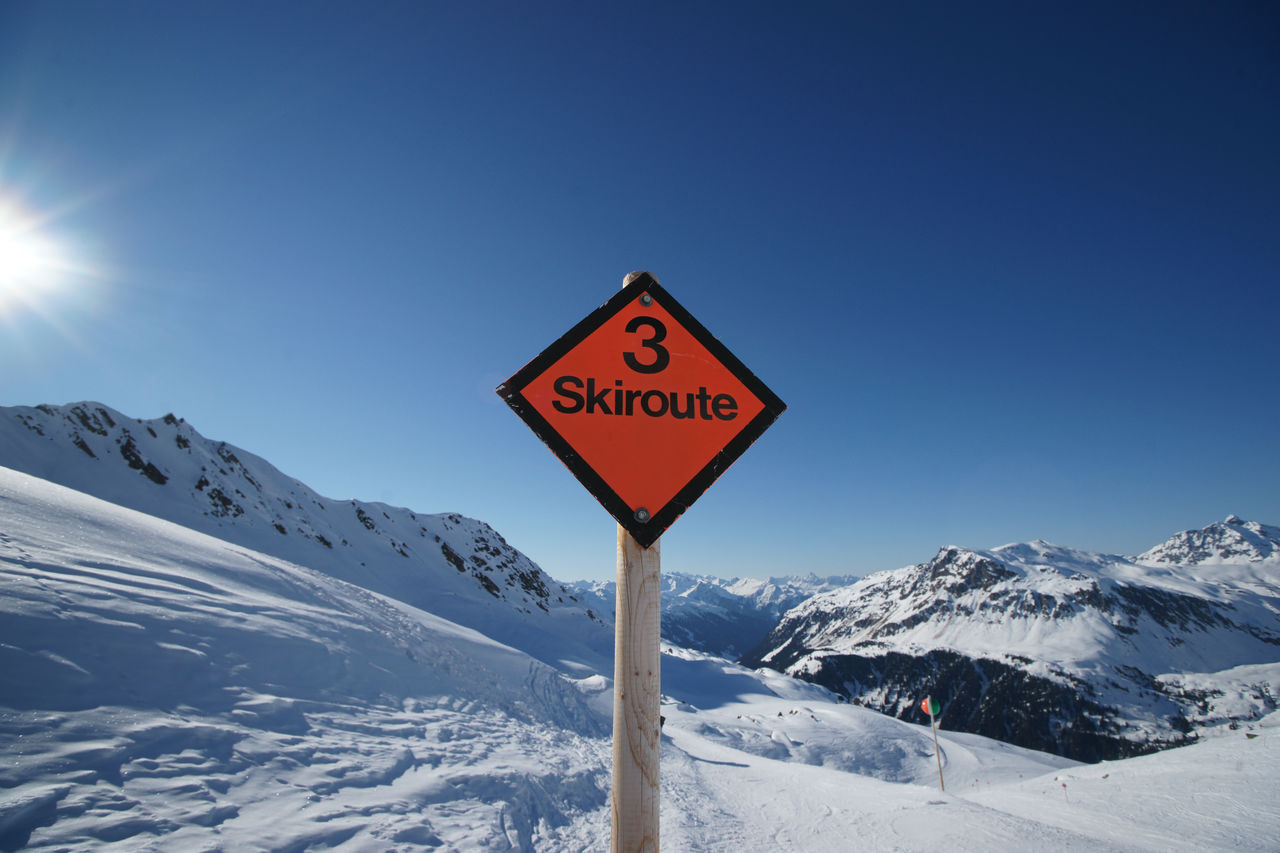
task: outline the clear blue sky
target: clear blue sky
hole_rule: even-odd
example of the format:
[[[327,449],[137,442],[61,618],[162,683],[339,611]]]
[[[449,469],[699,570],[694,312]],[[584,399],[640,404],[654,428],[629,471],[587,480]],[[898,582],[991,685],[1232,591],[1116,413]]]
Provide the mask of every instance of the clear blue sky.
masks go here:
[[[1230,514],[1280,524],[1280,8],[1275,3],[327,3],[13,2],[0,3],[0,200],[63,252],[56,287],[0,286],[0,405],[98,400],[139,418],[177,413],[203,433],[258,454],[325,494],[484,518],[558,579],[613,576],[615,523],[493,392],[493,388],[613,293],[629,270],[647,269],[788,403],[789,410],[663,537],[663,569],[734,576],[875,571],[925,560],[945,543],[987,547],[1033,538],[1127,554]]]

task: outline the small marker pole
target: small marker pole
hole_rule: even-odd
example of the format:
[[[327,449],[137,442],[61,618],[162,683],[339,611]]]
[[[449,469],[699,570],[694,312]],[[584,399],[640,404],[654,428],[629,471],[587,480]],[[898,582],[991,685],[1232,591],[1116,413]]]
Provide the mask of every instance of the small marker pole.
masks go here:
[[[945,792],[945,787],[940,757],[940,750],[937,737],[935,718],[935,704],[931,697],[926,697],[922,705],[929,715],[932,733],[935,746],[935,756],[937,763],[940,785],[940,789]]]

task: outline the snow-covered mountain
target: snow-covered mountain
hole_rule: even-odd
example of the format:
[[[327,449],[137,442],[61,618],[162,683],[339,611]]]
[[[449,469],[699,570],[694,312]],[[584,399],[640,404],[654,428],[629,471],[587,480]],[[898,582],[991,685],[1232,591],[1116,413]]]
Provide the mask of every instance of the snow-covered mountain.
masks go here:
[[[294,562],[431,612],[518,647],[536,649],[549,660],[576,659],[593,668],[611,656],[612,629],[485,523],[453,513],[423,514],[383,504],[325,498],[249,451],[201,436],[191,425],[173,415],[151,420],[134,419],[97,402],[62,406],[0,407],[0,464],[269,555]]]
[[[519,582],[529,563],[480,522],[322,498],[242,450],[202,440],[177,419],[136,422],[103,407],[0,411],[0,451],[6,459],[84,482],[112,501],[0,464],[0,851],[237,851],[598,850],[608,846],[611,661],[600,661],[589,633],[608,630],[543,575],[547,597]],[[1280,713],[1177,752],[1090,767],[960,732],[938,732],[946,792],[940,792],[930,729],[852,706],[820,686],[670,645],[663,650],[662,843],[669,850],[846,850],[852,837],[869,849],[932,850],[945,846],[1013,851],[1039,845],[1061,850],[1272,849],[1280,824],[1273,797],[1280,746]],[[242,509],[219,516],[211,487]],[[254,538],[297,559],[244,545]],[[170,447],[198,457],[194,469]]]
[[[1275,528],[1234,518],[1176,537],[1136,558],[1084,552],[1039,541],[982,551],[947,546],[926,564],[870,575],[849,588],[816,596],[787,613],[762,645],[744,659],[744,664],[768,666],[826,686],[863,705],[906,719],[921,719],[917,698],[929,692],[943,703],[943,725],[1085,760],[1123,756],[1188,742],[1202,726],[1258,719],[1275,709],[1280,689],[1280,564]]]
[[[576,798],[601,799],[600,759],[582,762],[581,773],[557,773],[552,755],[546,765],[507,762],[504,753],[521,753],[532,739],[557,745],[556,758],[598,752],[608,724],[590,702],[597,690],[478,632],[326,574],[0,467],[0,850],[297,850],[327,848],[359,835],[365,849],[476,848],[511,839],[529,845],[540,820],[563,824],[562,810]],[[449,814],[468,797],[479,801],[461,826]],[[560,793],[553,804],[528,796],[543,783]],[[369,819],[368,798],[383,802]]]
[[[1245,521],[1232,514],[1225,521],[1197,530],[1188,530],[1175,535],[1165,542],[1134,558],[1138,564],[1157,566],[1272,566],[1280,560],[1280,527]]]
[[[663,639],[678,646],[707,652],[733,660],[759,644],[787,610],[815,594],[850,585],[859,578],[851,575],[820,578],[815,575],[773,578],[765,580],[716,577],[664,571],[661,578],[661,627]],[[616,600],[616,581],[577,581],[566,584],[567,589],[582,603],[597,613],[612,615]]]
[[[557,670],[466,627],[325,574],[0,466],[0,851],[391,851],[448,850],[589,851],[607,848],[609,828],[609,680],[573,665]],[[984,850],[1271,850],[1280,826],[1273,795],[1280,750],[1280,714],[1174,753],[1090,766],[961,733],[939,732],[946,793],[939,791],[930,730],[840,702],[821,687],[670,646],[663,654],[662,841],[665,849],[842,851],[853,838],[869,849],[969,849],[978,837]]]

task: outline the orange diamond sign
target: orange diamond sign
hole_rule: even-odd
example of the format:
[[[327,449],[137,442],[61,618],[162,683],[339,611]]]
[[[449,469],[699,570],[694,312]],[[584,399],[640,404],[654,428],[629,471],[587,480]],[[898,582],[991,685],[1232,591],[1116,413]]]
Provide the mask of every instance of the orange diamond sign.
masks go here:
[[[787,407],[647,273],[643,272],[496,390],[621,525],[644,547],[649,547]]]

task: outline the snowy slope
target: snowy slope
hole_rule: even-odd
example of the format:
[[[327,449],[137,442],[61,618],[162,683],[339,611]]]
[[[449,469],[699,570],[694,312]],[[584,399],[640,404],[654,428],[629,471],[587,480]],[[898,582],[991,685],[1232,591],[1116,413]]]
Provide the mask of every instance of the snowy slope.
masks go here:
[[[929,691],[944,702],[944,725],[1089,760],[1133,753],[1184,742],[1194,727],[1236,719],[1255,720],[1276,708],[1280,654],[1280,560],[1264,549],[1231,550],[1233,563],[1221,558],[1199,565],[1171,564],[1172,555],[1189,553],[1169,542],[1138,560],[1081,551],[1036,541],[986,551],[948,547],[927,563],[867,577],[852,587],[817,596],[789,612],[748,662],[773,667],[824,684],[863,704],[909,719],[921,719],[914,698]],[[1239,519],[1223,526],[1243,529]]]
[[[599,850],[608,847],[609,680],[599,673],[572,677],[448,620],[316,571],[0,467],[0,850],[145,851],[238,851]],[[939,733],[948,792],[938,792],[929,730],[842,703],[819,687],[696,652],[667,647],[663,662],[662,838],[665,849],[692,851],[899,849],[986,849],[1134,850],[1203,849],[1269,850],[1280,833],[1274,790],[1280,737],[1274,716],[1221,739],[1157,757],[1160,765],[1123,762],[1092,768],[966,734]],[[1204,799],[1205,760],[1214,762],[1213,799]]]
[[[207,849],[211,837],[236,850],[315,846],[359,835],[386,843],[451,837],[462,846],[508,837],[485,815],[506,808],[511,837],[530,837],[537,819],[557,820],[553,806],[533,817],[542,804],[519,801],[525,788],[548,776],[566,800],[600,796],[599,759],[581,774],[555,774],[553,764],[506,766],[501,754],[546,740],[593,756],[607,725],[578,686],[544,664],[475,632],[341,580],[5,469],[0,469],[0,605],[0,696],[5,796],[0,801],[0,849],[13,849],[29,837],[33,847],[90,849],[120,841],[120,849]],[[429,816],[436,802],[447,812],[468,795],[491,803],[442,836]],[[371,788],[390,798],[375,822],[361,812]],[[283,807],[301,814],[284,830],[275,825]]]
[[[96,402],[62,406],[0,407],[0,464],[258,551],[306,566],[442,616],[538,654],[547,663],[573,659],[594,670],[611,655],[612,630],[485,523],[450,513],[427,515],[378,503],[327,499],[248,451],[201,436],[190,424],[170,414],[155,420],[137,420]]]

